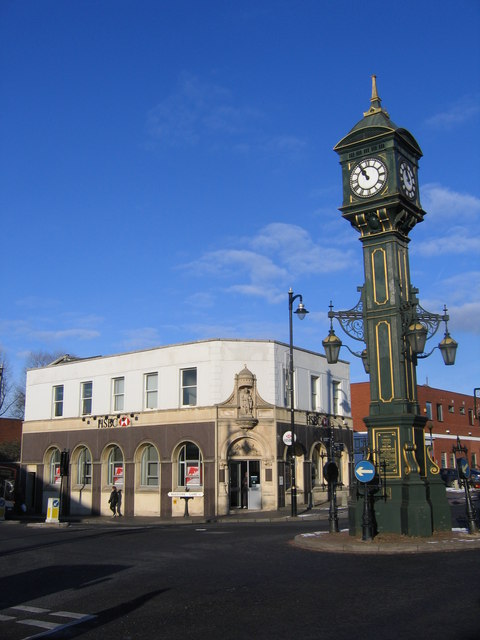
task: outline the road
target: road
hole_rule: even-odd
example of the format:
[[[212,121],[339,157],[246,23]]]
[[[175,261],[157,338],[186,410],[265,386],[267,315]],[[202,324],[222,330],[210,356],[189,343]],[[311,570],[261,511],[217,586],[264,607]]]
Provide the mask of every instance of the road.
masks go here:
[[[166,640],[182,638],[267,639],[299,638],[320,640],[434,638],[472,640],[480,637],[480,583],[478,576],[480,552],[472,550],[452,553],[394,556],[354,556],[322,554],[297,548],[290,543],[297,533],[328,529],[327,521],[302,521],[297,523],[128,526],[116,522],[88,526],[79,524],[63,528],[34,527],[10,523],[0,523],[1,560],[0,565],[0,639],[9,640],[46,637],[114,640]]]

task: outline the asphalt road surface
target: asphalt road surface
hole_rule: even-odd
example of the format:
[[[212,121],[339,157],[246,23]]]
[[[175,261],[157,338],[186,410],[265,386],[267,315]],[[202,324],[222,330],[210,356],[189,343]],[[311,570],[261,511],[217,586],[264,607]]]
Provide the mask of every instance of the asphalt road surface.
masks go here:
[[[318,553],[297,548],[290,543],[297,533],[328,529],[328,523],[302,521],[298,523],[123,526],[116,522],[105,525],[74,525],[67,528],[36,527],[0,522],[0,639],[21,640],[28,638],[81,638],[85,640],[187,639],[336,639],[404,639],[477,640],[480,636],[480,551],[471,550],[451,553],[392,556],[355,556]]]

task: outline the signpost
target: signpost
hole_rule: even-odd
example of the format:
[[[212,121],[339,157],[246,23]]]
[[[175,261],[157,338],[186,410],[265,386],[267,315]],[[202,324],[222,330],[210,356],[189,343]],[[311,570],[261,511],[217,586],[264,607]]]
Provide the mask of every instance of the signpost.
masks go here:
[[[466,511],[468,526],[468,530],[470,534],[477,533],[478,529],[476,522],[476,512],[471,499],[468,480],[471,474],[469,465],[466,457],[457,457],[458,452],[466,456],[468,453],[468,449],[461,444],[460,437],[457,435],[457,445],[452,447],[452,451],[456,457],[456,463],[460,486],[463,484],[465,493]]]
[[[184,517],[188,517],[189,515],[188,504],[188,500],[192,499],[196,497],[203,497],[204,493],[200,491],[190,491],[172,491],[168,493],[168,496],[174,498],[179,498],[184,500],[185,504]]]
[[[362,460],[356,464],[354,472],[356,477],[359,482],[363,483],[364,487],[363,491],[364,501],[364,505],[362,523],[362,540],[365,541],[373,540],[373,519],[371,516],[370,493],[370,487],[366,486],[375,478],[376,472],[375,466],[368,460]]]

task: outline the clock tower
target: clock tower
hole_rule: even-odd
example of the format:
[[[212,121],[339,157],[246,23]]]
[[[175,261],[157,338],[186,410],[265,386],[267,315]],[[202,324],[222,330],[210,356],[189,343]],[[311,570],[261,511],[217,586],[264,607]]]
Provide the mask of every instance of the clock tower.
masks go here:
[[[425,214],[421,205],[418,184],[418,165],[422,152],[416,140],[407,130],[396,125],[382,106],[377,90],[376,77],[372,75],[372,92],[370,107],[364,116],[334,148],[339,155],[342,172],[343,192],[342,215],[359,234],[363,247],[365,281],[361,291],[360,311],[370,378],[370,415],[364,419],[368,429],[370,456],[384,468],[386,479],[386,499],[375,503],[375,514],[378,531],[424,536],[450,528],[450,513],[438,467],[430,457],[425,441],[426,416],[420,415],[417,397],[416,367],[418,351],[412,348],[408,334],[427,333],[425,326],[419,322],[418,290],[411,285],[408,252],[409,234],[415,225],[423,221]],[[363,505],[353,502],[350,506],[350,533],[356,533],[361,526]]]

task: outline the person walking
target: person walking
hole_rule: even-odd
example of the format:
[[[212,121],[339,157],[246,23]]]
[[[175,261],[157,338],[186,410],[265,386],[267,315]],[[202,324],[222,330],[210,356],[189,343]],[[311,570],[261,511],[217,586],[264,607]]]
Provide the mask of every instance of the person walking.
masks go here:
[[[247,509],[248,507],[248,502],[249,482],[248,473],[246,472],[242,480],[241,495],[241,503],[242,509]]]
[[[110,508],[113,514],[113,517],[116,517],[117,513],[117,509],[118,501],[119,498],[117,490],[115,486],[113,486],[112,491],[110,495],[109,501]]]

